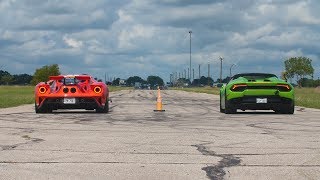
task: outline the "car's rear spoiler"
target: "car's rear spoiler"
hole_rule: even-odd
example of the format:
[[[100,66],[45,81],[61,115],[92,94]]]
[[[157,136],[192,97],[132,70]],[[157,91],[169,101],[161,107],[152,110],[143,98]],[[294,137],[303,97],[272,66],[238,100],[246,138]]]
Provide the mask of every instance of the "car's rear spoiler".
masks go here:
[[[71,77],[70,78],[72,77],[80,80],[89,80],[91,77],[87,75],[76,75],[74,76],[51,76],[50,75],[49,80],[61,80],[67,77]]]

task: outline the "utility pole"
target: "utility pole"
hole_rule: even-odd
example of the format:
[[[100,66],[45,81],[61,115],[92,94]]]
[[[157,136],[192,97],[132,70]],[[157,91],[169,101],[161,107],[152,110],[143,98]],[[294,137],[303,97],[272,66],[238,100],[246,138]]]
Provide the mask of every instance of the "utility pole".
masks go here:
[[[236,65],[237,64],[232,64],[230,67],[230,77],[229,75],[230,79],[229,77],[230,80],[232,76],[232,67]]]
[[[191,79],[191,37],[192,31],[191,30],[189,31],[190,37],[190,61],[189,65],[190,71],[190,76],[188,75],[190,78]],[[192,80],[190,80],[190,81],[191,81]]]
[[[210,86],[210,63],[208,63],[208,86]]]
[[[220,83],[222,83],[222,65],[223,57],[221,56],[219,57],[220,61]]]
[[[201,71],[200,67],[201,65],[199,63],[199,81],[201,77]]]
[[[190,71],[188,67],[188,78],[190,81],[190,77],[189,74],[190,76]]]
[[[193,76],[192,80],[194,80],[195,72],[194,73],[194,68],[192,69],[193,71]]]

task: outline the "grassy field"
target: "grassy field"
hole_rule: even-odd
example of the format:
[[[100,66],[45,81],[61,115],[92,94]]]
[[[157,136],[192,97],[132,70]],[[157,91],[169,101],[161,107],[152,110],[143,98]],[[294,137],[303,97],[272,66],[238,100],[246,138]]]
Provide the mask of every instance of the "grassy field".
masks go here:
[[[17,106],[23,104],[29,104],[34,103],[34,86],[0,86],[0,108],[12,107]]]
[[[320,109],[320,89],[312,88],[296,88],[295,91],[295,95],[296,105],[306,107],[315,108]]]
[[[320,89],[312,88],[295,88],[295,103],[297,106],[301,106],[305,107],[314,108],[320,109]],[[219,95],[219,88],[203,87],[199,88],[198,87],[194,88],[171,88],[174,90],[180,90],[190,92],[205,93],[210,94],[214,94]]]
[[[0,108],[3,108],[12,107],[24,104],[30,104],[34,103],[34,86],[0,86]],[[111,92],[128,89],[133,89],[131,88],[125,87],[121,87],[109,86],[109,88],[110,92]]]

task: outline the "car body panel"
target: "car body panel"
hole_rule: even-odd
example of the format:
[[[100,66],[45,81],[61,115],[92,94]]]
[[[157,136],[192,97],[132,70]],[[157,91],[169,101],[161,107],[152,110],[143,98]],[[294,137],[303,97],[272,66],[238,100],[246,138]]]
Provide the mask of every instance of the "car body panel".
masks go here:
[[[42,82],[38,83],[35,87],[35,105],[36,111],[42,112],[41,111],[45,112],[60,109],[97,109],[98,111],[103,109],[107,112],[109,96],[109,91],[108,87],[105,83],[96,81],[95,79],[88,75],[61,75],[59,76],[50,76],[48,82]]]
[[[279,79],[273,74],[259,73],[245,73],[243,74],[239,74],[234,76],[227,84],[222,86],[220,90],[220,110],[223,112],[226,108],[226,104],[228,104],[234,108],[239,109],[246,110],[248,109],[275,110],[281,109],[282,105],[294,104],[294,89],[292,85],[283,80]],[[263,103],[259,104],[257,99],[264,99]],[[254,102],[255,99],[257,102]]]

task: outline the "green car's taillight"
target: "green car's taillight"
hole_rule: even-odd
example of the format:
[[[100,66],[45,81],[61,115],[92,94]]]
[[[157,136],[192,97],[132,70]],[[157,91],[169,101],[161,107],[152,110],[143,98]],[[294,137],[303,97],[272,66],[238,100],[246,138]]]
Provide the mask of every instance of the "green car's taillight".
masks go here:
[[[245,84],[235,84],[231,87],[231,91],[233,91],[240,92],[245,90],[245,88],[246,90],[248,86]]]
[[[291,87],[287,84],[280,84],[276,85],[276,86],[279,91],[283,91],[287,92],[291,90]]]
[[[246,84],[234,84],[230,89],[231,91],[236,92],[241,92],[248,89],[252,90],[256,90],[260,89],[261,90],[266,89],[270,89],[277,90],[281,92],[287,92],[291,91],[291,87],[287,84],[278,84],[275,86],[256,86],[258,85],[254,86],[254,85],[249,86]]]

